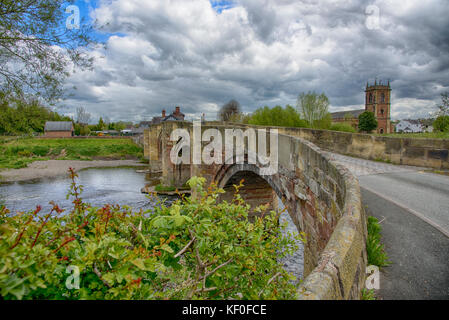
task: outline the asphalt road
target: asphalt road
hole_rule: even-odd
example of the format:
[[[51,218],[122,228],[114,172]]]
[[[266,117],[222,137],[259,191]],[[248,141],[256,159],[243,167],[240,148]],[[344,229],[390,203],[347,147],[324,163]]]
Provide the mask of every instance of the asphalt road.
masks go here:
[[[367,213],[380,219],[382,227],[382,239],[387,253],[392,263],[381,271],[380,288],[377,294],[380,299],[449,299],[449,177],[432,173],[427,173],[421,168],[394,165],[370,161],[333,154],[328,154],[336,161],[348,167],[359,179],[363,203],[367,209]]]

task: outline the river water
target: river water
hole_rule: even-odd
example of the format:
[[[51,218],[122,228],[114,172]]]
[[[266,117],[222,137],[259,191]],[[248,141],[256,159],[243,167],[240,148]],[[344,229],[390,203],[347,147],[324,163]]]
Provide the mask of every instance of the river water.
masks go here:
[[[94,206],[100,207],[106,204],[114,204],[127,205],[136,210],[147,210],[155,207],[155,201],[140,192],[141,188],[147,184],[155,185],[159,183],[159,178],[136,172],[136,168],[109,168],[93,169],[79,170],[77,183],[84,186],[82,197],[83,201]],[[0,204],[4,205],[12,212],[16,212],[33,210],[37,205],[41,205],[44,213],[51,209],[50,201],[54,201],[62,208],[67,209],[72,207],[71,199],[67,200],[66,196],[71,184],[69,177],[60,177],[58,178],[39,179],[27,182],[20,182],[8,184],[0,184]],[[292,255],[285,258],[282,262],[287,270],[298,278],[302,278],[303,268],[303,247],[301,242],[297,242],[299,249]],[[284,212],[280,219],[288,223],[286,232],[297,234],[297,230],[288,214]],[[166,199],[170,202],[175,199],[171,197]],[[282,210],[282,202],[278,201]]]

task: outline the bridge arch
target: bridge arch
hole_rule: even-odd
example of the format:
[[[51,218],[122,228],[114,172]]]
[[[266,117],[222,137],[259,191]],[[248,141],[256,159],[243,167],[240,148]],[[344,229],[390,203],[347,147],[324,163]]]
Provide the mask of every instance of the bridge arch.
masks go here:
[[[254,164],[245,163],[241,164],[223,165],[218,171],[214,179],[218,186],[228,192],[233,191],[233,185],[236,184],[238,185],[243,178],[244,182],[240,193],[244,200],[253,208],[258,205],[270,203],[269,209],[277,209],[277,198],[279,198],[285,206],[291,218],[299,231],[303,231],[303,223],[298,220],[303,218],[300,212],[296,212],[298,208],[287,201],[288,190],[284,190],[285,185],[282,184],[279,174],[273,175],[262,175],[260,168]],[[222,199],[226,198],[225,195]]]

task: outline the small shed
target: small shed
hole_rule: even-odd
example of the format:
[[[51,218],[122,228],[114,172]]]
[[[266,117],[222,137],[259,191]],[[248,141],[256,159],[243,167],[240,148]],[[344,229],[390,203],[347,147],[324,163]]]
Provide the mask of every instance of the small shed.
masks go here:
[[[45,125],[44,132],[45,137],[64,138],[68,137],[72,137],[74,134],[74,130],[73,123],[70,121],[47,121]]]

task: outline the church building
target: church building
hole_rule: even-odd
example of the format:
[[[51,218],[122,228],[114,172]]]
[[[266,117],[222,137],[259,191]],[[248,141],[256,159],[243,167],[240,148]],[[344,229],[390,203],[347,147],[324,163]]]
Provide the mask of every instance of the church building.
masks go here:
[[[373,112],[378,123],[377,133],[381,134],[386,133],[394,133],[394,127],[391,121],[390,115],[391,103],[390,101],[391,91],[390,83],[384,84],[381,82],[377,83],[377,79],[373,85],[369,85],[367,82],[365,93],[365,109],[344,111],[340,112],[331,113],[333,122],[343,122],[351,124],[356,130],[358,126],[358,116],[365,111]]]

